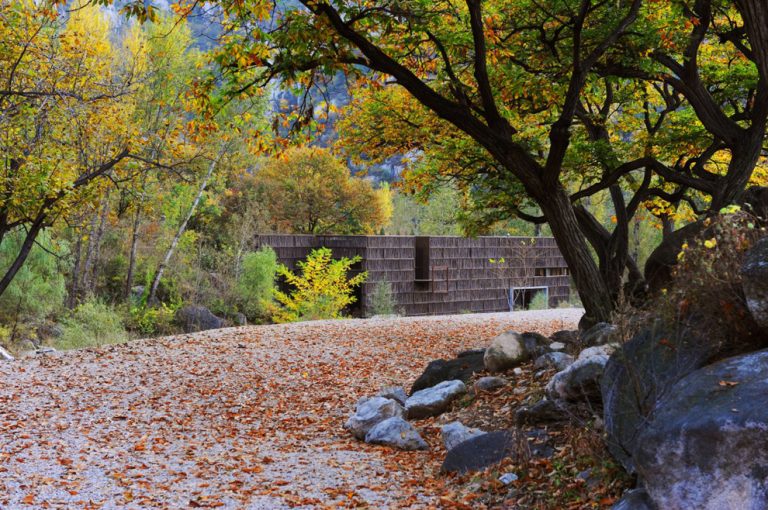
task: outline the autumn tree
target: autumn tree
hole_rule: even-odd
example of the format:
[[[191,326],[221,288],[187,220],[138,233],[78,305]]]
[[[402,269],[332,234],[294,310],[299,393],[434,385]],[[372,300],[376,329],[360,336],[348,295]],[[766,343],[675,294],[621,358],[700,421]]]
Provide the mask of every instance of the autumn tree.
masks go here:
[[[587,312],[592,319],[608,319],[626,275],[642,284],[642,275],[628,253],[628,223],[645,202],[656,199],[696,207],[700,198],[714,208],[737,199],[753,172],[764,136],[765,36],[759,27],[764,26],[767,6],[758,0],[675,2],[553,2],[503,1],[358,3],[341,1],[321,2],[307,0],[300,7],[284,6],[274,11],[280,22],[230,41],[222,52],[253,57],[250,62],[222,57],[220,61],[241,91],[277,76],[306,87],[315,86],[314,76],[340,71],[374,92],[396,83],[404,93],[404,101],[385,104],[379,111],[402,119],[397,127],[370,123],[380,131],[420,131],[422,137],[465,169],[474,187],[488,190],[485,204],[531,221],[548,223],[569,266]],[[600,224],[581,202],[603,191],[609,194],[617,216],[613,231]],[[266,10],[268,2],[249,2],[247,14],[226,2],[234,10],[233,26]],[[731,153],[729,168],[722,176],[707,167],[721,148]],[[617,151],[639,136],[650,143],[636,143],[642,153]],[[734,76],[735,102],[726,99],[726,76]],[[719,71],[708,76],[699,65],[705,60]],[[379,151],[378,137],[371,138],[368,152]],[[676,137],[671,124],[686,128]],[[421,116],[419,123],[403,113]]]
[[[24,263],[39,234],[75,207],[97,200],[109,177],[115,177],[122,163],[132,157],[130,111],[122,106],[119,99],[130,91],[134,77],[129,66],[118,65],[108,34],[108,20],[92,8],[84,8],[71,15],[64,25],[57,13],[42,4],[21,1],[3,3],[0,7],[0,38],[3,42],[0,46],[0,123],[2,127],[2,184],[0,188],[0,243],[8,232],[23,231],[24,239],[15,258],[0,279],[0,295],[4,292]]]
[[[290,149],[267,162],[258,172],[256,177],[263,190],[265,205],[276,230],[280,232],[310,234],[359,234],[376,232],[387,222],[390,209],[388,204],[389,196],[386,190],[375,191],[368,180],[350,176],[350,171],[328,151],[320,148],[305,147]]]

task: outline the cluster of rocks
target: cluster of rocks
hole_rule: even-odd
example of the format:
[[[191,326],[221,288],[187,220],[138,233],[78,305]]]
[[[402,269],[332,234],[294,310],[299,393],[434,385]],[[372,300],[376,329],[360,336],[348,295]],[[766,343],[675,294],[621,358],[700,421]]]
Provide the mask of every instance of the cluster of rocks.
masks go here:
[[[762,328],[763,334],[755,345],[741,346],[741,354],[732,352],[733,346],[723,346],[719,340],[684,322],[671,327],[660,323],[652,324],[636,335],[609,358],[601,383],[605,427],[611,452],[629,472],[637,475],[638,487],[628,493],[614,508],[618,510],[687,509],[768,508],[768,407],[764,404],[768,389],[768,335],[768,238],[763,238],[747,253],[742,269],[744,297],[753,319]]]
[[[361,399],[344,427],[358,439],[373,444],[380,444],[405,450],[421,450],[429,447],[409,420],[417,420],[437,416],[450,409],[454,400],[468,392],[493,392],[510,384],[502,373],[508,371],[514,375],[522,373],[520,365],[530,362],[542,374],[558,371],[548,386],[548,397],[538,405],[550,406],[551,421],[566,416],[565,406],[568,401],[587,395],[599,395],[599,376],[614,346],[615,328],[602,323],[581,336],[575,331],[560,331],[551,338],[535,333],[506,332],[494,338],[487,347],[460,352],[454,359],[431,361],[411,388],[410,397],[399,387],[385,388],[375,396]],[[443,472],[466,472],[485,468],[519,452],[524,442],[526,454],[543,455],[552,453],[551,447],[529,448],[529,437],[521,437],[522,432],[513,430],[485,431],[454,421],[441,426],[442,441],[447,454],[442,467]],[[519,419],[522,423],[540,420],[543,415],[540,408]],[[577,352],[584,341],[598,343],[577,356],[567,352]],[[475,380],[471,390],[466,387],[475,374],[487,374]],[[506,473],[504,483],[511,483],[514,473]]]

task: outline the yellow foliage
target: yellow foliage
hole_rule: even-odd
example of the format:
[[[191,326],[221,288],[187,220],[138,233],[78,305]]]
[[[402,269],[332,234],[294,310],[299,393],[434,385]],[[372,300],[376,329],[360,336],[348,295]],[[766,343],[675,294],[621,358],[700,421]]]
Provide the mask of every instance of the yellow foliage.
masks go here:
[[[321,248],[311,252],[306,261],[297,263],[302,274],[295,274],[283,265],[279,266],[278,273],[294,290],[289,294],[276,289],[273,294],[278,305],[268,302],[267,306],[272,314],[272,320],[277,323],[293,322],[304,320],[335,319],[342,317],[342,313],[345,308],[356,301],[353,292],[354,288],[365,282],[368,272],[362,272],[348,279],[346,274],[354,264],[360,261],[361,257],[333,259],[331,249]]]

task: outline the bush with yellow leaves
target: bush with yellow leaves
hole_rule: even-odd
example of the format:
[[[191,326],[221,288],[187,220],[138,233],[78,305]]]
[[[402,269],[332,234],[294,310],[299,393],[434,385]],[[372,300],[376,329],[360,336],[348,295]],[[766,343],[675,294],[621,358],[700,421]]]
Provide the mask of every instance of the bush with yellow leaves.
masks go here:
[[[354,288],[362,284],[367,278],[367,272],[361,272],[349,278],[348,273],[353,265],[361,260],[360,256],[349,258],[333,259],[331,249],[321,248],[312,251],[305,261],[298,263],[300,274],[295,274],[284,265],[280,265],[277,272],[293,290],[289,294],[277,289],[273,292],[276,303],[268,304],[274,323],[296,322],[297,321],[341,318],[345,308],[355,302]]]

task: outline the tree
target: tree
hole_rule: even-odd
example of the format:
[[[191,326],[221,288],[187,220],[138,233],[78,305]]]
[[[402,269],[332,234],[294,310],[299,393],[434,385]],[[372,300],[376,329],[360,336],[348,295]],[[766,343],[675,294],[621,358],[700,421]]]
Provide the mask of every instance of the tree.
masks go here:
[[[369,234],[377,231],[387,223],[389,211],[388,205],[389,195],[387,190],[375,191],[369,182],[361,178],[351,177],[349,170],[326,149],[305,147],[290,149],[267,162],[255,177],[263,188],[266,207],[276,230],[280,232],[311,234]]]
[[[405,131],[419,131],[439,149],[452,148],[446,154],[482,184],[487,204],[534,222],[547,222],[569,266],[588,315],[595,320],[609,318],[625,276],[642,283],[642,275],[629,255],[629,223],[644,202],[657,199],[698,209],[696,201],[703,194],[713,209],[737,199],[752,173],[765,133],[767,45],[762,31],[768,6],[759,0],[675,2],[664,4],[627,0],[616,3],[585,1],[577,2],[490,1],[468,0],[464,3],[414,1],[370,3],[306,1],[276,11],[281,21],[253,36],[230,41],[220,62],[241,91],[277,76],[309,88],[317,83],[313,76],[341,70],[374,92],[395,82],[410,100],[403,109],[417,112],[426,122],[415,123],[406,115],[399,125]],[[736,101],[717,101],[699,74],[700,52],[721,48],[720,59],[708,54],[706,59],[720,67],[720,79],[745,71],[756,79],[739,91]],[[610,232],[579,202],[601,191],[609,193],[617,221]],[[668,117],[688,115],[692,119],[682,137],[664,136]],[[721,177],[706,168],[722,147],[731,152],[729,168]],[[643,136],[642,155],[624,154],[612,148],[633,140],[632,136]],[[638,131],[623,139],[618,125],[638,126]],[[266,2],[249,2],[250,13],[266,12]],[[402,105],[389,103],[392,117],[402,114]],[[234,56],[254,55],[245,65]],[[659,148],[654,140],[674,142]],[[374,138],[367,148],[380,148]],[[703,144],[708,133],[713,143]]]

